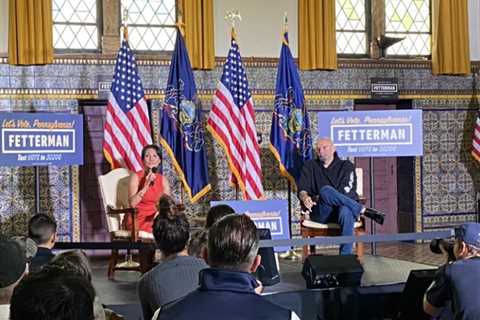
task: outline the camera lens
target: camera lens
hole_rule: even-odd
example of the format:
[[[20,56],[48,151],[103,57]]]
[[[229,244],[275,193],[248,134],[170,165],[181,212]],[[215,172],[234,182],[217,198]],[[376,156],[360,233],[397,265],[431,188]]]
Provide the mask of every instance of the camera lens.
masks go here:
[[[430,248],[431,252],[432,252],[436,254],[442,254],[442,252],[440,247],[440,243],[442,239],[432,239],[430,243]]]

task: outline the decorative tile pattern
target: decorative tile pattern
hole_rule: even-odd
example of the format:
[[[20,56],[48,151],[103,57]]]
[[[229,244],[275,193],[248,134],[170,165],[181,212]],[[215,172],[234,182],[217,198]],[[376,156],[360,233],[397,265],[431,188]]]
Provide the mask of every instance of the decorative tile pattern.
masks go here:
[[[440,100],[434,101],[418,100],[416,105],[424,108],[424,156],[422,162],[423,177],[422,181],[423,215],[423,229],[445,228],[469,221],[473,221],[476,215],[476,194],[479,179],[478,168],[471,158],[470,154],[472,137],[473,122],[479,106],[476,101],[464,100]]]

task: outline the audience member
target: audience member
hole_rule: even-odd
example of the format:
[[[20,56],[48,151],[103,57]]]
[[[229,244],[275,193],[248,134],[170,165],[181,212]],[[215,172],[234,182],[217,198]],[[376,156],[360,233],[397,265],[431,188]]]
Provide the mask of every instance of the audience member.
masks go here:
[[[27,272],[28,267],[24,249],[15,241],[2,238],[0,240],[0,320],[9,320],[9,315],[10,301],[15,287],[16,287],[22,278]]]
[[[231,214],[221,219],[210,227],[208,237],[208,247],[205,253],[205,259],[211,267],[200,272],[200,287],[173,305],[161,309],[155,316],[162,320],[207,319],[226,319],[233,320],[264,319],[299,319],[295,313],[270,302],[254,292],[258,283],[253,275],[260,263],[261,258],[258,254],[259,238],[256,227],[250,218],[245,215],[235,215]]]
[[[155,310],[163,305],[171,303],[183,297],[195,289],[198,285],[198,279],[199,271],[207,267],[205,261],[196,257],[188,256],[186,247],[189,236],[189,224],[186,217],[183,213],[179,213],[176,205],[172,198],[168,196],[162,196],[158,205],[158,214],[154,221],[153,232],[157,246],[163,256],[162,262],[150,271],[143,275],[138,284],[138,294],[142,307],[144,319],[151,319]]]
[[[92,284],[92,270],[87,257],[83,251],[76,250],[74,251],[70,251],[64,252],[54,257],[50,263],[43,268],[46,270],[55,269],[77,274]],[[95,296],[94,303],[94,320],[107,320],[122,319],[121,317],[109,309],[105,309],[100,302],[98,296]]]
[[[44,270],[30,274],[21,281],[14,290],[11,300],[10,313],[10,320],[94,320],[93,305],[95,294],[92,285],[84,278],[74,272],[66,271],[54,268],[47,268]]]
[[[56,231],[57,225],[53,218],[46,214],[40,213],[33,216],[28,223],[28,237],[35,241],[38,247],[37,254],[31,259],[30,266],[30,271],[33,272],[38,271],[54,257],[52,250],[56,240]]]
[[[217,205],[210,208],[207,214],[205,228],[207,229],[211,227],[214,223],[223,217],[230,214],[235,213],[234,209],[228,205],[224,204],[219,204],[221,205]]]
[[[12,240],[19,244],[22,250],[25,254],[27,261],[27,263],[30,263],[31,259],[37,254],[38,248],[36,243],[30,238],[23,236],[15,236],[10,239]]]
[[[436,317],[441,313],[448,301],[451,301],[452,309],[454,315],[454,319],[459,319],[467,320],[480,319],[480,306],[479,302],[480,292],[480,223],[467,223],[455,229],[455,239],[453,249],[456,260],[448,263],[440,267],[436,274],[433,282],[426,292],[424,298],[424,311],[428,314]]]

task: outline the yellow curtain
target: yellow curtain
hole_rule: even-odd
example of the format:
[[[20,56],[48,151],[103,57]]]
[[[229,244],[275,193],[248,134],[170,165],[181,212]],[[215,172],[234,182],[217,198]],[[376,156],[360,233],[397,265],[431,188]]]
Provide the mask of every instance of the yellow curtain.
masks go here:
[[[337,66],[336,41],[335,0],[298,0],[299,47],[299,67],[303,70],[311,70],[318,69],[335,70]]]
[[[443,74],[458,75],[467,74],[471,72],[469,48],[468,13],[468,0],[432,0],[432,74]]]
[[[52,35],[53,31],[52,12],[52,0],[9,0],[9,32],[8,55],[8,60],[10,64],[21,65],[35,65],[53,63],[53,44]]]
[[[197,69],[213,69],[215,65],[214,40],[213,15],[213,0],[181,0],[178,2],[182,15],[183,13],[183,21],[185,25],[185,41],[189,52],[192,68]]]

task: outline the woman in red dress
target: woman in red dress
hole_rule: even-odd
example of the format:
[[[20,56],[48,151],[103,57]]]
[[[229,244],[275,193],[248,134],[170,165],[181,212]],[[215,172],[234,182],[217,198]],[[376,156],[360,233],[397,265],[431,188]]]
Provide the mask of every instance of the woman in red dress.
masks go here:
[[[157,169],[161,161],[160,147],[152,144],[144,147],[141,154],[144,170],[131,174],[129,182],[129,201],[131,207],[137,208],[138,212],[137,217],[139,229],[139,236],[153,239],[152,230],[153,220],[157,213],[156,206],[160,197],[164,194],[170,195],[170,187],[166,178],[159,173]]]

